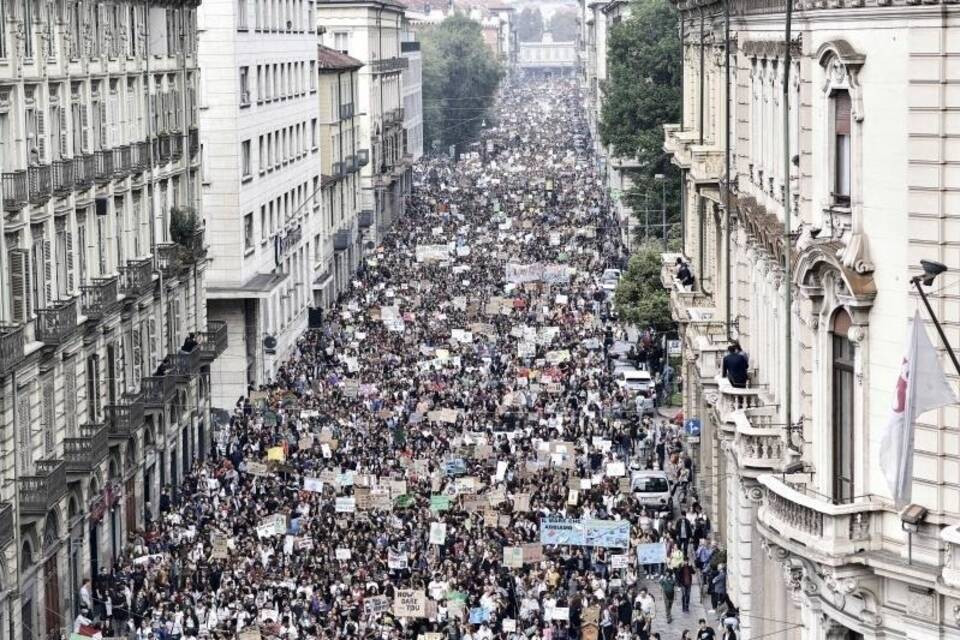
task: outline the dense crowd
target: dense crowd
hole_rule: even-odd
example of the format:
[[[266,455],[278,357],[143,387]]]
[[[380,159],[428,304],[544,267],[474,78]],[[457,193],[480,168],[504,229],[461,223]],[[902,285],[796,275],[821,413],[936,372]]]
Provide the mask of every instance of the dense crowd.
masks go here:
[[[177,488],[166,491],[146,532],[134,534],[114,569],[83,583],[78,623],[132,638],[363,638],[435,640],[657,638],[655,598],[688,610],[694,584],[706,584],[715,608],[728,606],[721,554],[690,488],[695,472],[678,426],[638,411],[635,395],[612,376],[613,345],[629,340],[631,331],[618,325],[598,276],[607,268],[623,267],[624,252],[616,219],[609,214],[572,82],[506,86],[480,147],[455,161],[439,157],[421,162],[407,214],[365,260],[349,291],[327,315],[323,329],[307,332],[272,383],[238,400],[225,437]],[[543,522],[568,523],[628,523],[628,540],[543,544]],[[670,477],[670,497],[661,504],[644,504],[634,491],[633,475],[658,468]],[[663,552],[643,563],[636,550],[658,544]],[[688,637],[711,640],[714,632],[705,622]],[[563,535],[583,533],[576,524]]]

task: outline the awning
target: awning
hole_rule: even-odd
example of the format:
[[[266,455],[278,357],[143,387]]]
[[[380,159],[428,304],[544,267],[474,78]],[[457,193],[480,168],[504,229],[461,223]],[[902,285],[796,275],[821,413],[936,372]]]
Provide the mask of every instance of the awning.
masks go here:
[[[236,286],[208,285],[207,290],[207,299],[220,299],[253,298],[260,299],[269,297],[289,275],[285,273],[256,274],[242,285]]]

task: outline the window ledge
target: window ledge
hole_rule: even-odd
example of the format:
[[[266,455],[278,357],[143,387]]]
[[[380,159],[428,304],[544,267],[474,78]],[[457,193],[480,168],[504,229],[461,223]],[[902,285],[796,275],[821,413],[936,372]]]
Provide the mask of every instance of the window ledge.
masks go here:
[[[253,175],[251,174],[246,174],[241,177],[241,184],[243,184],[248,183],[253,181]]]

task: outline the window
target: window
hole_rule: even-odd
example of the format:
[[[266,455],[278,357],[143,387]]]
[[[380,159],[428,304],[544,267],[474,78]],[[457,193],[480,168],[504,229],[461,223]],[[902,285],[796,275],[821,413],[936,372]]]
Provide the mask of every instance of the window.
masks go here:
[[[318,139],[317,135],[318,133],[318,123],[316,118],[311,119],[311,148],[316,150]]]
[[[242,178],[248,179],[252,177],[251,158],[251,143],[249,139],[242,142]]]
[[[24,32],[23,36],[24,44],[24,58],[33,58],[33,25],[34,21],[33,10],[33,0],[21,0],[23,8],[23,26]],[[7,16],[3,16],[4,21]]]
[[[251,212],[244,215],[244,249],[247,254],[254,250],[254,224],[253,213]]]
[[[316,63],[312,60],[309,65],[309,87],[311,92],[315,92],[317,87],[316,86],[317,78]]]
[[[263,76],[262,72],[263,70],[261,65],[257,65],[257,100],[258,104],[262,103],[264,95],[263,88]]]
[[[247,0],[237,0],[237,26],[238,30],[247,30],[248,26],[247,13]]]
[[[851,163],[851,100],[848,91],[837,91],[832,95],[834,124],[834,202],[839,205],[848,206],[850,202]]]
[[[267,149],[263,135],[260,135],[258,139],[259,165],[258,165],[260,174],[262,174],[266,171],[267,161],[266,155]]]
[[[346,53],[349,49],[349,32],[334,32],[334,49]]]
[[[854,495],[854,346],[847,336],[851,325],[851,320],[847,312],[841,309],[836,314],[833,321],[831,336],[832,340],[832,370],[833,476],[833,499],[839,501],[849,501]]]
[[[0,30],[0,59],[7,57],[7,40],[5,24]],[[0,0],[0,22],[6,21],[6,4],[7,0]]]
[[[266,209],[266,205],[261,205],[260,210],[260,240],[262,244],[266,242],[267,236],[267,228]]]
[[[249,81],[249,67],[245,66],[241,66],[239,72],[240,106],[249,106],[250,102]]]

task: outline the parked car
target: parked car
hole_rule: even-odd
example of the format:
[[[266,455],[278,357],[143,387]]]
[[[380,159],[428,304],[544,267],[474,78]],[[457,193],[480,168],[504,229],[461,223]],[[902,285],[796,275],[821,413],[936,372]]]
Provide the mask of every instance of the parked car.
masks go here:
[[[631,491],[642,505],[655,506],[667,505],[670,498],[669,484],[667,474],[661,470],[638,470],[631,473]]]
[[[622,388],[634,393],[650,393],[653,389],[653,381],[649,372],[635,369],[622,369],[615,375],[616,384]]]
[[[615,291],[621,277],[621,271],[618,269],[609,268],[604,271],[600,279],[600,282],[603,289],[611,293]]]

